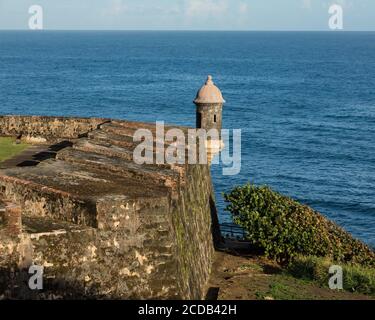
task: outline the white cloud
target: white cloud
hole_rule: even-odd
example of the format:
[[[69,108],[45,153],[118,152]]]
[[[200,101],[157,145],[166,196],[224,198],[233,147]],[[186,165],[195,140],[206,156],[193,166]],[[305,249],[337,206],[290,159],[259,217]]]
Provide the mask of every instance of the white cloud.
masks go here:
[[[312,4],[312,0],[302,0],[302,7],[306,9],[311,9]]]
[[[106,15],[117,16],[122,14],[128,11],[128,7],[124,0],[112,0],[110,6],[104,10],[104,14]]]
[[[328,2],[323,2],[323,7],[330,7],[330,6],[335,4],[340,5],[344,8],[352,8],[354,5],[352,1],[344,0],[331,0],[327,3]]]
[[[347,1],[345,0],[335,0],[334,2],[342,6],[346,6],[347,5]]]
[[[180,6],[176,5],[174,6],[169,7],[165,10],[164,11],[165,14],[170,15],[168,14],[176,15],[181,13],[181,10]]]
[[[239,7],[239,12],[240,14],[244,14],[248,13],[249,9],[249,5],[248,4],[244,2],[240,2]]]
[[[229,4],[228,0],[186,0],[186,7],[185,11],[186,15],[190,17],[203,16],[220,16],[224,14],[229,8]]]

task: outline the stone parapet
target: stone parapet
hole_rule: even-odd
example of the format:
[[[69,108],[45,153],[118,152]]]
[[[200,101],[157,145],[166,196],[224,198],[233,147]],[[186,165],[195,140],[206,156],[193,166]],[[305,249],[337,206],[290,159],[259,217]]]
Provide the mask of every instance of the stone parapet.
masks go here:
[[[214,241],[220,238],[209,165],[137,165],[132,158],[132,151],[136,145],[131,138],[133,133],[140,128],[155,130],[155,125],[116,120],[37,117],[0,117],[0,121],[5,127],[0,126],[0,135],[15,135],[24,134],[43,138],[47,141],[68,140],[72,142],[56,152],[56,158],[45,160],[34,166],[8,168],[0,171],[0,197],[14,205],[0,212],[0,297],[44,299],[66,298],[165,299],[200,299],[204,297],[214,251]],[[31,292],[26,286],[24,271],[32,264],[44,266],[44,290]],[[4,228],[9,218],[4,212],[11,213],[14,229]],[[17,211],[22,220],[15,219]]]

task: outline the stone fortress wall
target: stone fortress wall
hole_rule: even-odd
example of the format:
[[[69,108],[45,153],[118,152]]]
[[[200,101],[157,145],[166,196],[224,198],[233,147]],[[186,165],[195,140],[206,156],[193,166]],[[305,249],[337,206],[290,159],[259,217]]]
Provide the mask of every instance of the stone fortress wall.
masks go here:
[[[156,125],[107,119],[24,116],[0,116],[0,136],[20,136],[31,141],[45,144],[54,157],[42,160],[36,165],[0,169],[0,297],[63,298],[74,298],[85,297],[127,299],[132,298],[151,299],[200,299],[204,297],[214,252],[214,242],[220,238],[209,165],[137,165],[132,158],[132,152],[136,145],[131,137],[138,128],[154,129]],[[26,286],[24,271],[32,264],[44,266],[44,290],[32,291]],[[64,147],[53,148],[56,144]]]
[[[30,137],[35,138],[39,138],[47,142],[51,142],[63,139],[79,138],[83,134],[87,133],[98,128],[99,125],[110,121],[109,119],[91,118],[58,117],[36,116],[20,116],[16,115],[4,116],[0,116],[0,134],[4,136],[15,136],[22,134],[26,140]]]

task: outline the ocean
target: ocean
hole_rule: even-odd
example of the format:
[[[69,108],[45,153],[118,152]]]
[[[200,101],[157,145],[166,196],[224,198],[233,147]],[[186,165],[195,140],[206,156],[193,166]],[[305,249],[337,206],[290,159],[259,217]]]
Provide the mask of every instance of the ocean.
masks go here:
[[[242,168],[239,175],[223,177],[220,165],[213,165],[212,172],[221,223],[231,221],[221,194],[249,181],[258,184],[265,184],[314,208],[343,227],[356,237],[375,247],[375,33],[325,32],[154,32],[98,31],[76,32],[54,31],[0,31],[0,114],[20,114],[106,117],[153,122],[157,120],[179,125],[195,126],[195,107],[192,101],[209,73],[222,91],[226,102],[223,114],[223,127],[227,129],[242,129]]]

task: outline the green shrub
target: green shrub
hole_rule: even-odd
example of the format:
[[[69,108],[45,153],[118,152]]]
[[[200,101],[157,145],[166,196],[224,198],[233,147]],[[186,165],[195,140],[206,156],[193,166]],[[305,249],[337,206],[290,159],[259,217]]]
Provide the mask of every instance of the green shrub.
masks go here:
[[[335,261],[356,263],[369,266],[375,266],[375,254],[373,250],[360,241],[355,239],[347,232],[312,209],[276,192],[265,186],[257,186],[248,184],[241,187],[237,187],[228,194],[224,194],[225,201],[229,203],[226,210],[231,212],[234,222],[244,228],[247,234],[247,238],[254,246],[264,250],[266,256],[273,258],[281,262],[287,262],[292,258],[298,255],[321,256],[326,256]]]
[[[310,256],[297,256],[289,264],[286,271],[295,277],[314,281],[327,288],[329,279],[332,275],[329,274],[329,270],[330,266],[338,264],[332,261],[327,258],[321,258]],[[375,295],[375,269],[363,267],[358,265],[343,264],[339,264],[342,268],[343,272],[343,289],[347,291],[373,295]]]

